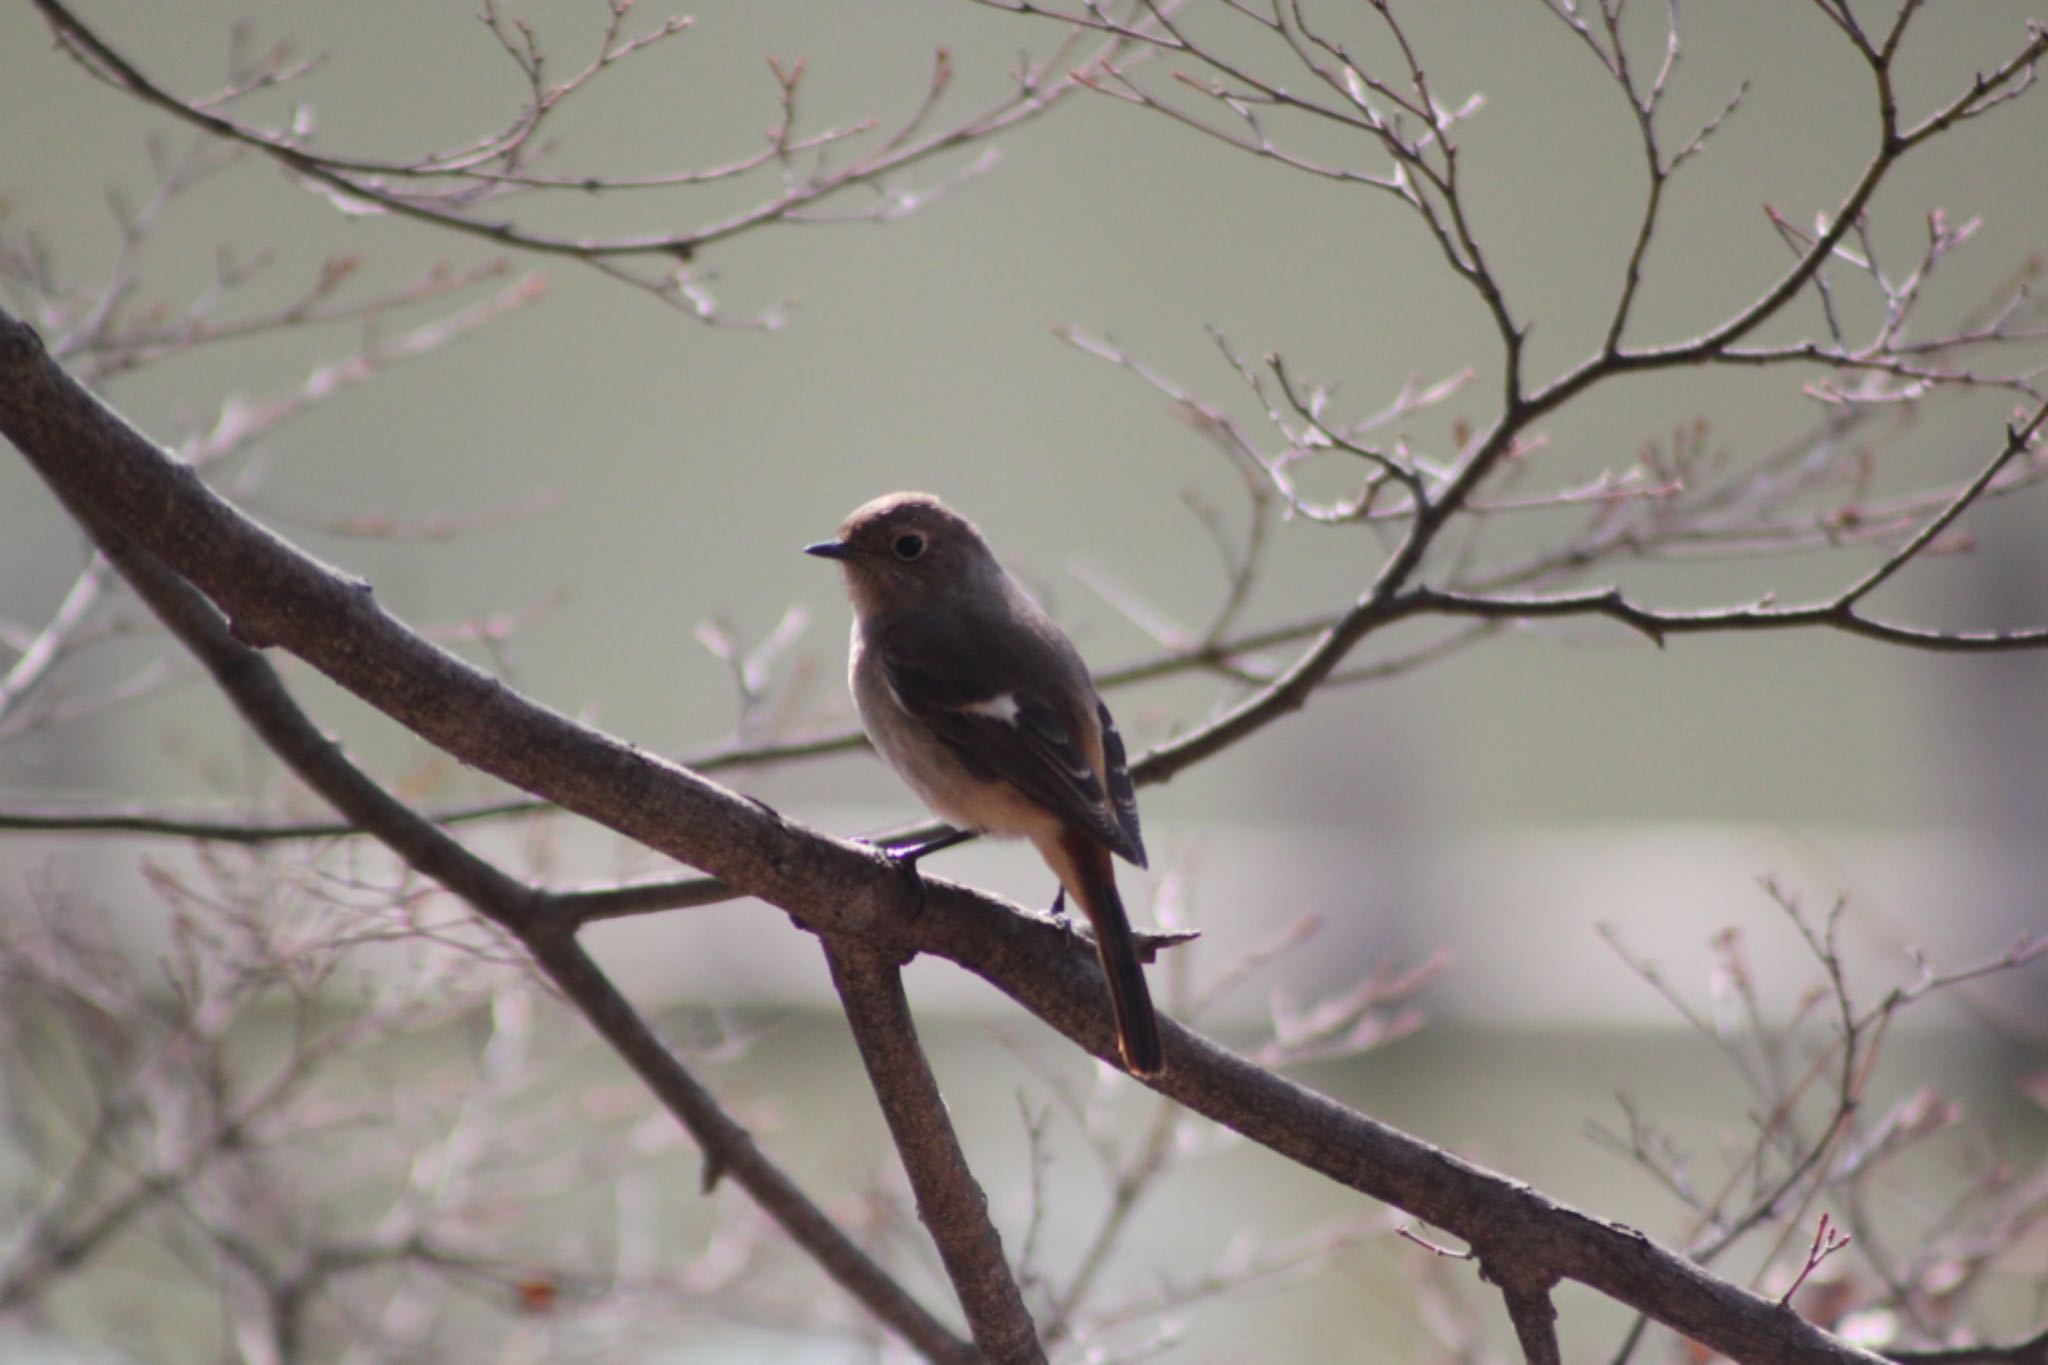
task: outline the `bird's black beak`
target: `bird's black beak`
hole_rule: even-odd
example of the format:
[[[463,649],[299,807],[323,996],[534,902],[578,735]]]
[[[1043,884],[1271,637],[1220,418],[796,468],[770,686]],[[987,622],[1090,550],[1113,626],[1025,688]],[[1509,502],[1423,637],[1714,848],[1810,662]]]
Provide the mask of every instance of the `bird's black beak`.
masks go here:
[[[846,560],[852,553],[852,549],[846,542],[838,540],[828,540],[805,546],[804,552],[811,555],[836,560]]]

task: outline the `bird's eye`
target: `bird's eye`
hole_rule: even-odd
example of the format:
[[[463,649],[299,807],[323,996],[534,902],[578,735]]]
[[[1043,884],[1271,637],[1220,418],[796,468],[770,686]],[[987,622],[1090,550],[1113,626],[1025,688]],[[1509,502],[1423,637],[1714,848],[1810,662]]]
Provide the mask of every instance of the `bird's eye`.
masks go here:
[[[926,542],[924,537],[916,533],[907,532],[897,535],[892,544],[893,553],[902,561],[913,561],[920,557],[926,549]]]

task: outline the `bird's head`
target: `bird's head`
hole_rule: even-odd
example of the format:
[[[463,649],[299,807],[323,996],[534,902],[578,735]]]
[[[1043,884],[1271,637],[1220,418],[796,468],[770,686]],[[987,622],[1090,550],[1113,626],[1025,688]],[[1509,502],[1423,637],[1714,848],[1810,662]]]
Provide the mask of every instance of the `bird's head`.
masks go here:
[[[804,547],[807,553],[839,562],[858,610],[916,609],[956,594],[971,594],[1000,581],[1003,572],[974,524],[928,493],[898,492],[879,497],[854,510],[841,524],[836,538]]]

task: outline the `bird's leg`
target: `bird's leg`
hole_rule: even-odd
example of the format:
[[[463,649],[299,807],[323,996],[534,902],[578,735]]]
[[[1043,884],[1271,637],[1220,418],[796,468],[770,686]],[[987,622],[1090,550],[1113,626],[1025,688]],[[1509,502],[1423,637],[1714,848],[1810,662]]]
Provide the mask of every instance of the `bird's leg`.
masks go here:
[[[978,836],[979,831],[970,829],[953,829],[924,842],[900,847],[889,847],[884,850],[889,857],[900,863],[914,866],[917,861],[928,855],[970,840]]]
[[[930,854],[977,837],[978,831],[969,829],[954,829],[923,842],[899,847],[879,846],[884,855],[908,877],[916,896],[916,905],[912,915],[921,914],[926,902],[926,888],[917,864],[920,859]]]
[[[1065,886],[1061,885],[1057,888],[1055,897],[1050,910],[1051,917],[1057,922],[1064,923],[1067,918]]]

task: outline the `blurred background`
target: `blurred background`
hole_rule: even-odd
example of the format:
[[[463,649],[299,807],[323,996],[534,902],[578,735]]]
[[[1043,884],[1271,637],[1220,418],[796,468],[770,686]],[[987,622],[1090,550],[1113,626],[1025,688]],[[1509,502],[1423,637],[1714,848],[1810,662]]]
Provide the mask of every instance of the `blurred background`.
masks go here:
[[[214,476],[252,515],[374,585],[381,602],[540,700],[666,755],[845,728],[844,607],[835,573],[797,552],[876,492],[925,487],[970,514],[1103,671],[1159,654],[1145,617],[1199,633],[1228,586],[1195,500],[1240,531],[1247,515],[1239,473],[1157,388],[1058,337],[1067,326],[1103,339],[1260,432],[1261,411],[1211,336],[1251,359],[1275,352],[1358,414],[1471,367],[1474,380],[1401,430],[1439,458],[1496,412],[1500,340],[1420,226],[1391,197],[1259,162],[1109,97],[1086,95],[906,183],[931,186],[995,153],[994,164],[894,222],[774,226],[708,249],[695,266],[731,326],[706,325],[576,263],[509,258],[546,282],[540,301],[285,423]],[[1441,957],[1413,1037],[1302,1071],[1310,1083],[1595,1211],[1675,1237],[1670,1198],[1587,1133],[1626,1094],[1705,1150],[1745,1126],[1743,1077],[1644,975],[1645,961],[1710,1024],[1739,1006],[1733,961],[1786,1018],[1823,973],[1764,880],[1819,921],[1838,900],[1851,989],[1868,1004],[1921,970],[1985,961],[2047,923],[2048,665],[2038,654],[1939,655],[1811,631],[1648,640],[1591,620],[1519,628],[1395,677],[1323,691],[1304,712],[1141,797],[1153,874],[1128,878],[1135,917],[1191,922],[1204,937],[1157,973],[1170,999],[1230,981],[1207,1026],[1242,1042],[1304,1002]],[[1485,96],[1461,131],[1476,228],[1530,333],[1529,373],[1547,380],[1596,347],[1645,187],[1633,117],[1583,46],[1538,3],[1417,7],[1409,26],[1444,104]],[[999,99],[1021,51],[1048,51],[1057,30],[965,4],[867,0],[828,6],[699,5],[692,30],[599,82],[556,128],[555,169],[624,176],[747,156],[779,116],[770,61],[805,62],[802,113],[817,128],[908,116],[945,48],[954,74],[938,119]],[[1816,10],[1759,1],[1688,9],[1667,118],[1690,130],[1747,87],[1742,105],[1673,183],[1630,341],[1682,341],[1755,298],[1792,256],[1764,209],[1806,226],[1835,206],[1874,150],[1869,74]],[[320,63],[290,91],[245,109],[283,122],[301,102],[325,146],[390,159],[462,144],[518,108],[515,74],[465,4],[206,4],[86,11],[152,77],[194,95],[221,84],[237,22]],[[783,1106],[764,1139],[807,1176],[847,1178],[888,1161],[812,944],[748,903],[600,927],[587,939],[639,1004],[749,1018],[762,1037],[724,1083]],[[62,680],[80,698],[151,680],[147,697],[19,728],[0,743],[0,804],[310,814],[201,678],[128,607]],[[88,288],[122,255],[109,196],[146,196],[152,159],[191,135],[88,76],[25,4],[0,13],[0,230],[40,234],[58,276]],[[493,258],[486,245],[332,202],[247,157],[171,207],[138,250],[133,308],[182,308],[232,259],[272,258],[240,296],[255,309],[347,256],[366,289]],[[1984,226],[1931,282],[1930,324],[1963,318],[2048,245],[2048,100],[2035,91],[1910,159],[1873,209],[1871,239],[1903,268],[1936,208]],[[1548,420],[1528,488],[1570,487],[1689,432],[1733,465],[1800,439],[1824,418],[1805,371],[1694,371],[1607,385]],[[2043,971],[2037,966],[1916,1008],[1873,1085],[1890,1099],[1936,1084],[2022,1168],[2042,1162]],[[1004,1217],[1026,1218],[1017,1094],[1045,1074],[1092,1075],[977,980],[921,961],[910,992]],[[226,404],[271,402],[364,342],[360,327],[306,327],[178,356],[99,386],[128,419],[167,445],[214,427]],[[1357,1355],[1355,1299],[1407,1301],[1388,1263],[1423,1254],[1375,1229],[1376,1261],[1194,1318],[1169,1359],[1425,1359],[1420,1336]],[[1870,603],[1886,619],[1964,630],[2048,621],[2039,492],[1972,511],[1973,553],[1921,560]],[[1283,1231],[1328,1211],[1330,1192],[1256,1152],[1203,1153],[1186,1178],[1241,1207],[1150,1205],[1116,1271],[1126,1291],[1207,1262],[1231,1230]],[[21,913],[55,880],[111,908],[143,955],[170,935],[152,886],[176,845],[8,834],[0,844],[0,914]],[[1670,607],[1825,597],[1879,561],[1869,545],[1793,556],[1604,564],[1591,579]],[[33,634],[85,564],[84,540],[20,461],[0,462],[0,620]],[[1241,621],[1248,629],[1342,606],[1366,589],[1388,543],[1366,529],[1281,524]],[[855,753],[721,778],[829,831],[873,834],[919,813],[881,764]],[[2013,396],[1988,394],[1914,410],[1876,454],[1871,497],[1957,481],[1994,454]],[[1900,95],[1911,119],[2011,54],[2043,5],[1991,1],[1931,9],[1916,32]],[[287,664],[310,707],[374,771],[436,804],[494,794],[357,703]],[[678,230],[772,194],[773,180],[650,197],[594,196],[540,215],[559,231]],[[521,822],[477,837],[574,885],[666,871],[602,833]],[[1109,698],[1135,751],[1193,727],[1239,694],[1197,674],[1117,690]],[[971,845],[934,869],[1040,906],[1052,889],[1027,851]],[[526,13],[561,72],[588,60],[602,11],[540,4]],[[741,1332],[650,1347],[645,1359],[800,1359]],[[754,705],[706,638],[750,648],[782,631]],[[1490,554],[1567,536],[1578,516],[1542,514],[1501,531]],[[1567,1301],[1568,1327],[1605,1356],[1626,1319]],[[2039,1251],[1995,1326],[2038,1325]],[[1358,663],[1397,657],[1432,637],[1420,624],[1369,639]],[[1303,916],[1319,922],[1308,946],[1238,969]],[[191,1332],[213,1331],[204,1291],[178,1283]],[[1812,333],[1818,310],[1804,302],[1767,339]]]

